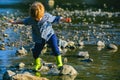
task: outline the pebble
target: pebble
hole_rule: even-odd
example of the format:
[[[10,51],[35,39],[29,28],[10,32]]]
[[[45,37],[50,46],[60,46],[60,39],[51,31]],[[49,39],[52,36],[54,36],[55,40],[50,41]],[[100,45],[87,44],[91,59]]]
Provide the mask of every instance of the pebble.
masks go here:
[[[79,51],[77,56],[81,58],[89,58],[89,54],[88,51]]]
[[[27,50],[23,47],[20,48],[20,49],[16,51],[16,55],[20,56],[24,56],[27,55]]]
[[[118,47],[114,44],[110,44],[107,46],[109,50],[110,49],[118,50]]]

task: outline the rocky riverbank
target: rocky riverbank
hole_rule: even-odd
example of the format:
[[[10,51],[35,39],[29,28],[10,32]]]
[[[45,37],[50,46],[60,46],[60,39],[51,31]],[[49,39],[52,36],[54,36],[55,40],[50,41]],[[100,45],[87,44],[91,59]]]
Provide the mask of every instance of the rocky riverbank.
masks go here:
[[[56,8],[49,13],[51,13],[54,15],[60,15],[64,17],[70,17],[72,18],[72,22],[70,23],[66,23],[54,24],[53,27],[54,28],[56,32],[58,37],[59,37],[58,44],[62,54],[65,55],[68,51],[72,51],[76,49],[81,49],[85,47],[87,45],[95,45],[99,52],[100,50],[106,49],[115,52],[119,51],[117,46],[120,45],[120,28],[119,30],[120,25],[119,22],[120,12],[112,12],[102,11],[101,9],[95,10],[90,9],[84,10],[76,10],[72,11],[68,10],[65,10],[61,8]],[[26,16],[22,14],[16,14],[20,12],[18,11],[14,13],[11,13],[7,12],[4,14],[0,14],[0,50],[2,51],[13,50],[17,51],[14,53],[18,56],[26,56],[30,52],[32,47],[34,44],[34,42],[32,42],[31,32],[31,28],[29,26],[21,25],[13,25],[9,23],[8,24],[8,19],[14,19],[19,20],[17,19],[21,19]],[[38,78],[34,76],[36,75],[35,74],[32,70],[31,71],[32,67],[28,68],[25,67],[26,63],[22,63],[18,65],[13,65],[8,67],[7,70],[4,75],[4,80],[6,80],[6,78],[12,79],[16,79],[16,75],[18,79],[22,78],[18,76],[21,76],[26,77],[23,79]],[[81,58],[81,57],[83,58],[79,60],[82,62],[93,62],[93,60],[88,51],[81,51],[81,50],[77,52],[79,53],[74,55],[79,58]],[[50,70],[49,66],[45,66],[44,68],[45,68],[47,72],[43,72],[42,74],[49,75],[55,75],[59,73],[56,68],[51,68]],[[48,47],[47,44],[42,53],[50,53],[52,54],[50,50],[49,49],[49,45]],[[74,80],[75,76],[73,77],[71,77],[71,75],[67,76],[64,76],[63,79],[66,78],[68,78],[64,80]],[[75,70],[66,70],[69,72],[65,72],[62,74],[71,74],[73,73],[69,71],[73,71]],[[70,68],[74,69],[73,67],[69,65],[69,66],[67,64],[67,68],[70,67]],[[67,58],[64,59],[65,63],[67,63]],[[32,62],[29,66],[33,66]],[[76,70],[75,71],[75,73],[77,73]],[[9,75],[13,74],[12,75],[12,76]],[[44,78],[44,79],[48,80],[45,78]],[[7,75],[8,77],[5,76]]]

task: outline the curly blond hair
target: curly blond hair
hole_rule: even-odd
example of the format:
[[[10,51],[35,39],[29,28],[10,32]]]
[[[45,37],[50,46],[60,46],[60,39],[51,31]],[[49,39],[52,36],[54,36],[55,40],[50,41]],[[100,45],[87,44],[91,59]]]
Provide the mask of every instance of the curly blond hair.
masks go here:
[[[45,9],[42,3],[40,2],[34,2],[30,7],[29,11],[29,15],[33,18],[38,21],[44,16]]]

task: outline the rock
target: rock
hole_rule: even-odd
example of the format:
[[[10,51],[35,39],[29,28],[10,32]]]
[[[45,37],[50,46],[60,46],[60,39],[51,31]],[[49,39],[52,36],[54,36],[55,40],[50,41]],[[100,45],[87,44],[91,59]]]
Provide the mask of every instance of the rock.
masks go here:
[[[78,57],[83,58],[89,58],[89,54],[88,51],[79,51],[78,53]]]
[[[18,51],[17,49],[16,55],[20,56],[24,56],[27,55],[27,50],[24,49],[26,48],[21,47]]]
[[[74,42],[72,41],[68,41],[68,42],[64,40],[60,39],[59,40],[59,47],[62,48],[62,49],[67,47],[71,49],[75,49],[76,47]]]
[[[110,49],[118,50],[118,47],[114,44],[110,44],[107,46],[109,50]]]
[[[10,66],[11,69],[10,70],[16,69],[20,70],[24,70],[25,66],[26,65],[22,62],[18,63],[15,64]]]
[[[58,42],[60,49],[62,47],[63,48],[67,47],[68,43],[67,41],[60,39],[59,40],[59,44]]]
[[[39,77],[27,74],[18,74],[14,76],[13,75],[12,80],[49,80],[47,78]]]
[[[61,49],[59,46],[60,52],[63,54],[67,54],[65,53],[69,50],[66,48]]]
[[[98,41],[97,44],[97,46],[101,47],[100,46],[102,47],[105,46],[105,43],[101,41]]]
[[[52,63],[48,63],[44,62],[43,65],[44,66],[48,67],[46,68],[49,69],[57,67],[56,66],[56,65]]]
[[[18,66],[20,69],[25,67],[25,64],[21,62],[21,63],[18,64]]]
[[[91,58],[87,58],[89,59],[84,59],[80,61],[82,62],[93,62],[93,59]]]
[[[63,68],[60,72],[61,75],[77,75],[78,73],[72,66],[68,65],[63,65]]]
[[[66,56],[63,61],[65,65],[68,61],[67,57]]]
[[[4,73],[3,77],[3,80],[49,80],[47,78],[34,76],[30,73],[28,72],[18,74],[10,70],[8,70]]]
[[[5,50],[5,44],[3,43],[1,44],[0,45],[0,50]]]
[[[12,72],[11,70],[7,70],[4,74],[3,76],[3,80],[12,80],[12,76],[13,76],[17,73]]]
[[[71,49],[75,49],[76,47],[74,42],[72,41],[68,41],[67,47]]]
[[[56,68],[52,68],[48,71],[48,75],[59,75],[60,71]]]
[[[3,37],[8,37],[10,35],[6,34],[3,34]]]
[[[0,47],[0,50],[5,50],[5,47]]]
[[[78,44],[80,46],[84,46],[84,42],[83,41],[79,41]]]
[[[44,72],[49,70],[49,67],[47,66],[42,66],[40,70],[40,71],[44,71]]]

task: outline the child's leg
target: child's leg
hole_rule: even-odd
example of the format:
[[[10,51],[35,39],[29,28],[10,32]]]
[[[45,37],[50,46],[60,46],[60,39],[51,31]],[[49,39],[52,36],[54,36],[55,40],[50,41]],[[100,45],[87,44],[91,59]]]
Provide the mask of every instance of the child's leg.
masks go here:
[[[35,43],[34,49],[32,50],[34,59],[35,59],[35,67],[34,68],[36,71],[40,69],[42,65],[41,66],[41,61],[39,57],[40,54],[45,44],[46,43]]]
[[[62,63],[62,58],[58,47],[57,38],[55,34],[49,39],[48,43],[52,49],[53,52],[56,57],[56,60],[58,68],[64,65]]]
[[[44,47],[45,43],[35,43],[35,45],[33,49],[32,48],[33,57],[34,59],[38,58],[41,52]]]

